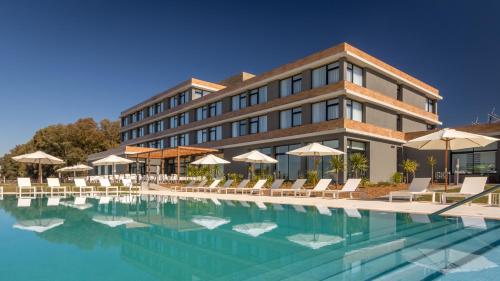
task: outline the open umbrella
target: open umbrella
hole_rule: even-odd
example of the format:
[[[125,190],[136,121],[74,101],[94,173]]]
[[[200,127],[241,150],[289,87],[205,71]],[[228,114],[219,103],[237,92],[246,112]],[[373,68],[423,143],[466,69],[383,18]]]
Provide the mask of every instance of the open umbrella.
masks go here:
[[[407,142],[404,146],[414,148],[421,150],[445,150],[445,155],[444,161],[445,165],[445,191],[447,191],[448,179],[448,151],[451,150],[465,149],[470,148],[483,147],[499,140],[495,138],[455,130],[455,129],[446,128],[414,139]]]
[[[274,229],[278,227],[276,223],[268,222],[264,222],[260,223],[255,223],[241,224],[233,226],[233,230],[240,233],[248,235],[254,237],[256,237],[273,230]]]
[[[224,159],[218,157],[212,154],[209,154],[195,161],[191,162],[191,164],[196,165],[216,165],[229,164],[230,162]]]
[[[54,218],[45,218],[43,219],[39,219],[20,221],[12,226],[14,228],[31,231],[39,233],[41,233],[61,225],[64,223],[64,219]]]
[[[197,215],[196,217],[195,215],[191,221],[196,224],[200,225],[210,230],[212,230],[220,226],[231,222],[229,220],[217,217],[209,216],[203,216]]]
[[[134,161],[124,158],[115,155],[111,155],[91,163],[95,166],[107,166],[111,165],[113,167],[112,169],[112,173],[114,177],[116,166],[117,165],[124,165],[132,163],[134,163]]]
[[[292,242],[309,248],[314,250],[341,242],[344,240],[342,237],[338,236],[323,234],[306,234],[301,233],[289,236],[288,235],[287,239]]]
[[[233,160],[236,161],[250,163],[252,166],[252,172],[253,174],[254,167],[253,165],[257,163],[260,164],[274,164],[278,162],[277,160],[262,153],[257,150],[254,150],[247,153],[246,153],[233,157]]]
[[[90,167],[86,165],[82,164],[77,164],[79,165],[70,166],[58,169],[57,171],[60,172],[73,172],[75,177],[76,177],[76,172],[79,172],[92,170],[92,167]]]
[[[55,165],[62,164],[65,162],[64,161],[54,156],[48,154],[42,151],[35,151],[37,152],[16,156],[12,158],[12,159],[18,162],[38,164],[39,183],[42,183],[42,165]]]
[[[314,171],[318,172],[319,158],[319,157],[326,156],[342,155],[345,152],[340,151],[318,143],[312,143],[306,146],[287,152],[287,154],[304,157],[308,157],[309,156],[314,157]]]

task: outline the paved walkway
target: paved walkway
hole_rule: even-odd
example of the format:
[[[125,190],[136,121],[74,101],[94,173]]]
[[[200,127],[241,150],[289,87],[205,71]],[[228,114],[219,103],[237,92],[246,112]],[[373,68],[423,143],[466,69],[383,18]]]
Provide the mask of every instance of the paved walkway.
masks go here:
[[[377,200],[362,200],[340,199],[327,199],[315,197],[308,198],[304,197],[291,197],[244,195],[240,194],[226,194],[199,192],[178,192],[167,190],[146,190],[139,193],[146,195],[173,196],[195,198],[242,201],[298,205],[315,206],[322,206],[334,208],[352,208],[364,210],[371,210],[387,212],[400,212],[407,213],[430,214],[448,205],[435,204],[428,202],[411,202],[406,201],[392,202]],[[500,220],[500,208],[478,204],[472,204],[471,206],[463,205],[444,213],[444,215],[451,216],[474,216]]]

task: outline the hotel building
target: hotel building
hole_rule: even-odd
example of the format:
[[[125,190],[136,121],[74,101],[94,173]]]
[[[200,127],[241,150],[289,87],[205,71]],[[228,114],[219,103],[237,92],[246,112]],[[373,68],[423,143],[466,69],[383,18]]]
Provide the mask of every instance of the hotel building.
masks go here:
[[[388,180],[397,169],[403,155],[401,148],[407,132],[432,130],[441,124],[437,115],[438,103],[442,98],[437,89],[346,43],[333,47],[271,70],[260,75],[255,75],[244,72],[216,83],[192,78],[121,112],[121,145],[160,148],[183,146],[199,146],[219,149],[223,157],[229,160],[234,156],[256,149],[275,158],[280,162],[276,165],[259,165],[256,169],[264,169],[280,178],[293,179],[304,176],[312,166],[312,159],[290,156],[285,153],[314,141],[344,151],[347,155],[345,159],[348,168],[348,156],[353,153],[362,153],[369,159],[370,165],[364,176],[375,182]],[[224,171],[247,174],[247,165],[243,163],[232,163],[224,167]],[[163,166],[167,174],[176,172],[176,159],[167,159]],[[328,177],[329,162],[326,158],[321,161],[319,177]],[[193,159],[181,159],[181,173],[185,170],[185,164]],[[351,169],[347,168],[342,178],[348,177]]]

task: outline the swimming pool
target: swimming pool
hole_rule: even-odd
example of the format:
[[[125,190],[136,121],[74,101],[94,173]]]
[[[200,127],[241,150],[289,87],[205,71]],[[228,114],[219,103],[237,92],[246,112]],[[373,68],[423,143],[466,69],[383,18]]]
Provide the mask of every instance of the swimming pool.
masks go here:
[[[30,208],[18,208],[16,198],[7,198],[0,202],[0,280],[121,280],[396,280],[494,280],[500,273],[500,222],[468,218],[443,218],[430,220],[427,216],[369,211],[333,209],[284,205],[264,205],[247,202],[223,201],[217,202],[152,196],[134,199],[132,203],[112,203],[99,205],[97,200],[90,200],[86,209],[68,206],[46,207],[46,200],[34,199]]]

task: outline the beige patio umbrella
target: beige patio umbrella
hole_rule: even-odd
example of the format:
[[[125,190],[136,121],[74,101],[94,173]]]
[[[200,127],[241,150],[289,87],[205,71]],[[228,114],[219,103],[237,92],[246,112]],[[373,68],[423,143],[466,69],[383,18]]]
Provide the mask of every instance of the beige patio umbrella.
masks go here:
[[[196,165],[208,165],[213,166],[218,165],[229,164],[230,162],[226,160],[216,156],[212,154],[209,154],[195,161],[191,162],[191,164]]]
[[[106,157],[99,160],[97,160],[91,163],[95,166],[112,166],[112,174],[114,177],[116,166],[117,165],[124,165],[132,163],[134,163],[134,161],[124,158],[115,155],[111,155]]]
[[[252,173],[253,175],[254,168],[254,164],[274,164],[278,162],[277,160],[262,153],[257,150],[252,150],[252,151],[233,157],[233,161],[243,162],[250,163],[252,166]]]
[[[38,164],[39,183],[43,183],[42,176],[42,165],[55,165],[62,164],[65,162],[64,161],[54,156],[48,154],[42,151],[35,151],[37,152],[16,156],[12,158],[12,159],[18,162],[27,163]]]
[[[74,173],[74,177],[76,177],[76,172],[80,172],[92,170],[92,167],[82,164],[77,164],[79,165],[70,166],[58,169],[57,171],[60,172],[72,172]]]
[[[481,135],[464,132],[448,128],[443,129],[414,139],[407,142],[404,146],[422,150],[444,150],[445,174],[445,191],[447,191],[448,181],[448,151],[453,150],[466,149],[470,148],[483,147],[499,140],[499,139]]]

